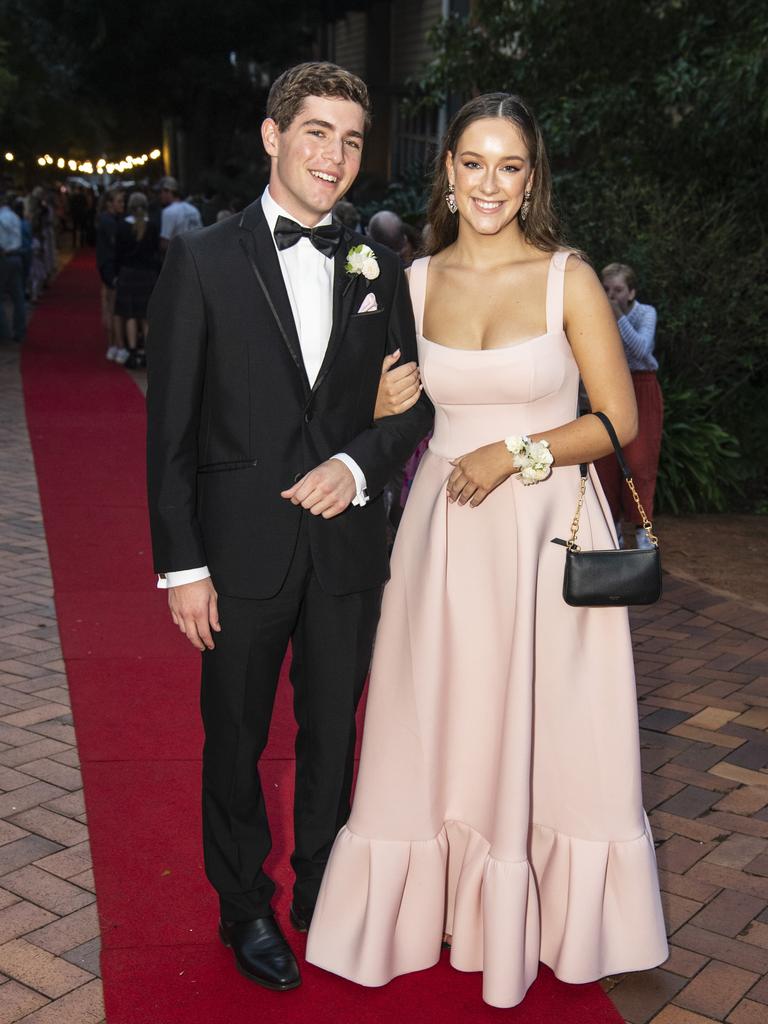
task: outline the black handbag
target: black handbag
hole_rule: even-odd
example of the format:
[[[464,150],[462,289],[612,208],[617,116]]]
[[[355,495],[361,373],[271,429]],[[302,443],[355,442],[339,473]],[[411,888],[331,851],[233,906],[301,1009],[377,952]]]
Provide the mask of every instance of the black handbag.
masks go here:
[[[580,465],[580,489],[576,511],[571,526],[571,536],[568,541],[556,537],[552,542],[567,547],[563,588],[563,596],[566,603],[572,606],[620,606],[652,604],[660,598],[662,587],[661,563],[658,539],[642,505],[613,426],[608,417],[603,412],[595,412],[609,434],[624,478],[640,513],[643,525],[652,547],[636,549],[612,549],[583,551],[577,543],[580,517],[584,502],[588,473],[587,464]]]

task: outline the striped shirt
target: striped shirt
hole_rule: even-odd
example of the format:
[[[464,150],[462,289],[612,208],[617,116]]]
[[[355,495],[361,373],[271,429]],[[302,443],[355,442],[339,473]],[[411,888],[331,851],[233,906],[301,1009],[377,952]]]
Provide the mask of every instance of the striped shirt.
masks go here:
[[[654,307],[636,301],[628,313],[618,319],[617,324],[623,343],[630,371],[657,371],[658,363],[654,355],[655,336],[657,320],[657,313]]]

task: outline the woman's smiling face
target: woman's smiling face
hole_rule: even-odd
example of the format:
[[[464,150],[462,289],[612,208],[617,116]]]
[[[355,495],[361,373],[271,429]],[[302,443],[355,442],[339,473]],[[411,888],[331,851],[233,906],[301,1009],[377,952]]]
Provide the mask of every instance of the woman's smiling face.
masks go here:
[[[520,129],[515,124],[503,117],[478,119],[470,124],[459,138],[455,153],[447,155],[448,179],[454,184],[459,216],[480,234],[496,234],[515,220],[523,202],[525,191],[531,188],[533,183],[530,155]]]

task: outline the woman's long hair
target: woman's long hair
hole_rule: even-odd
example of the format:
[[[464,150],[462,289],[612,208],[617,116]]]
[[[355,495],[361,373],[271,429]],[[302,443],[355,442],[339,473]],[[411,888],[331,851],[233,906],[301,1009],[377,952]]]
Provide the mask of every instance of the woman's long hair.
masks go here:
[[[148,203],[146,195],[139,192],[134,192],[130,197],[128,203],[128,212],[134,219],[134,223],[132,226],[133,233],[140,242],[145,234],[148,216]]]
[[[425,246],[426,253],[431,256],[452,244],[458,236],[458,216],[449,211],[445,199],[449,186],[446,160],[448,153],[455,154],[462,134],[471,123],[484,118],[504,118],[519,129],[528,151],[534,176],[530,205],[526,219],[518,221],[526,241],[542,251],[553,252],[565,247],[557,216],[553,207],[551,173],[542,133],[536,118],[524,100],[513,94],[498,92],[479,96],[469,101],[458,111],[449,124],[436,163],[432,189],[427,212],[428,227]]]

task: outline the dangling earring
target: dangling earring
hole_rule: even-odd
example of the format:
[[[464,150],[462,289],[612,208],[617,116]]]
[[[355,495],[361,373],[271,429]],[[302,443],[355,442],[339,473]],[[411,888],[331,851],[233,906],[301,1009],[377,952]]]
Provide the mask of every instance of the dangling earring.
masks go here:
[[[449,184],[448,189],[444,197],[450,213],[456,215],[458,208],[455,196],[454,184]]]
[[[530,207],[530,202],[532,194],[530,190],[526,190],[524,194],[524,200],[520,209],[520,219],[524,222],[527,218]]]

